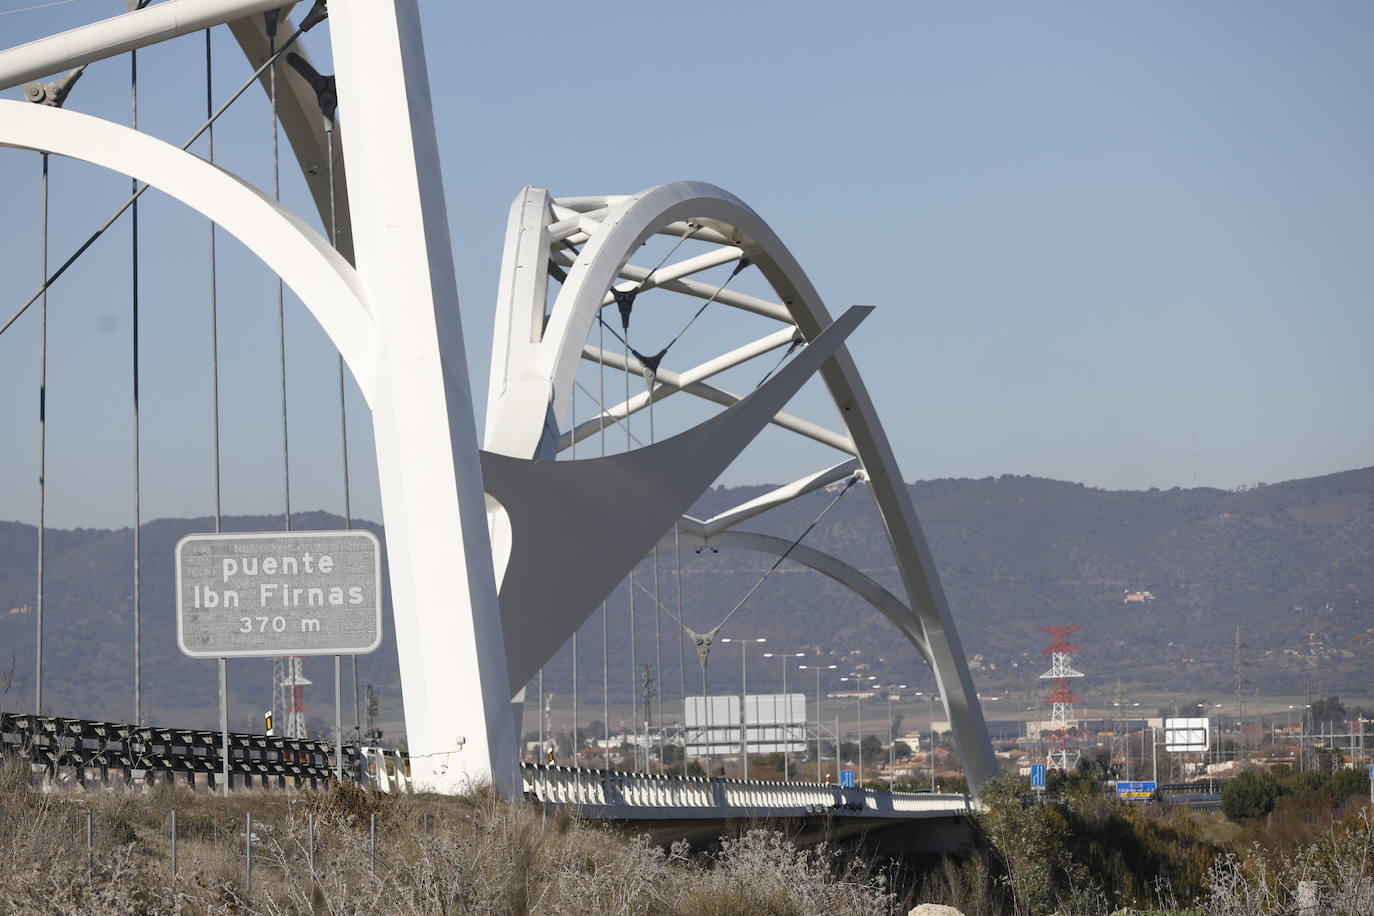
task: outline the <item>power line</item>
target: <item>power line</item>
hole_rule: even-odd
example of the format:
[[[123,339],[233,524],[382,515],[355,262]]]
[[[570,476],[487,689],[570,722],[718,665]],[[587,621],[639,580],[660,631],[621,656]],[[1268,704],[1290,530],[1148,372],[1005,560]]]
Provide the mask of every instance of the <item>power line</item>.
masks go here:
[[[45,9],[79,1],[77,0],[51,0],[51,2],[15,9],[0,11],[0,17]]]

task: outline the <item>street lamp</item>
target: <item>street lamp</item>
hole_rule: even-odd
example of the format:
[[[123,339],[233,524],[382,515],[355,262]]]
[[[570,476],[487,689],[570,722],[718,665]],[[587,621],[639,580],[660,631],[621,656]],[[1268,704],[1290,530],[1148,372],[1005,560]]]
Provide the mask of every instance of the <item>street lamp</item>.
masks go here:
[[[817,726],[816,730],[817,782],[823,783],[822,770],[821,699],[821,671],[826,670],[832,670],[838,667],[835,663],[828,665],[798,665],[799,669],[805,670],[810,669],[816,672],[816,720]],[[837,771],[838,769],[838,752],[837,754]],[[838,734],[835,739],[838,741]]]
[[[895,738],[893,726],[892,703],[896,697],[891,691],[895,690],[906,689],[907,685],[901,684],[897,685],[889,685],[887,697],[888,705],[889,766],[889,791],[893,790],[895,763]]]
[[[929,704],[930,727],[931,735],[929,750],[931,783],[931,787],[930,791],[934,794],[936,787],[935,737],[934,716],[934,704],[939,699],[938,695],[933,693],[928,696]],[[923,692],[917,692],[916,695],[921,696]]]
[[[852,681],[855,686],[857,734],[858,740],[858,749],[857,753],[858,763],[857,783],[861,788],[863,783],[862,732],[862,717],[861,706],[863,682],[876,680],[876,676],[864,676],[853,671],[849,676],[840,677],[842,681]]]
[[[747,732],[748,721],[747,706],[747,644],[752,643],[765,643],[767,638],[722,638],[721,643],[740,643],[742,651],[742,683],[741,706],[741,743],[743,763],[743,777],[746,781],[749,777],[749,758]]]
[[[1123,763],[1126,769],[1127,779],[1133,779],[1135,775],[1134,757],[1129,732],[1129,726],[1127,726],[1118,737],[1122,750]],[[1113,701],[1111,705],[1117,710],[1118,724],[1124,724],[1122,717],[1122,710],[1141,706],[1139,702],[1127,702]],[[1143,755],[1143,728],[1142,730],[1142,757]]]
[[[784,773],[785,780],[790,780],[789,758],[788,749],[790,741],[791,725],[791,710],[787,692],[787,660],[794,657],[798,658],[805,657],[805,653],[799,652],[795,653],[764,653],[764,657],[769,658],[776,657],[780,659],[782,670],[782,692],[786,721],[784,725],[784,738],[783,745]]]

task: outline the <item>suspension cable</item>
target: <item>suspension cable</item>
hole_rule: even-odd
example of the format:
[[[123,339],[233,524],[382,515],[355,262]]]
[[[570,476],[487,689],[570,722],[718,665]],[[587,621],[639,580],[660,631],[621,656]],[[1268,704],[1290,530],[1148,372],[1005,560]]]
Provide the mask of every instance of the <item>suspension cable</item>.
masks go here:
[[[628,578],[629,599],[628,608],[629,636],[629,652],[631,713],[631,725],[637,733],[638,712],[636,646],[635,583],[636,561],[629,571]],[[630,388],[629,359],[629,310],[622,310],[625,334],[622,340],[624,352],[624,367],[625,399],[628,403]],[[632,436],[631,417],[627,412],[623,424],[626,435],[626,453],[632,450]],[[638,741],[634,743],[636,769],[638,765]]]
[[[122,203],[108,219],[88,237],[0,328],[0,334],[4,334],[40,297],[62,275],[127,211],[151,185],[141,184],[133,180],[134,193]],[[325,18],[323,0],[317,0],[316,4],[303,20],[301,25],[274,54],[269,57],[179,148],[184,151],[200,138],[257,79],[308,30]]]
[[[572,634],[571,644],[572,658],[571,683],[572,739],[571,745],[573,758],[572,762],[574,767],[579,766],[578,711],[578,634],[576,626]],[[571,392],[571,427],[576,429],[576,389]],[[574,444],[570,457],[576,460],[576,448]]]
[[[289,428],[284,305],[284,285],[279,273],[275,278],[276,306],[279,343],[280,410],[283,451],[283,466],[284,528],[288,531],[292,529],[290,489]],[[269,95],[271,114],[273,190],[274,201],[280,204],[281,196],[277,77],[277,66],[274,61],[269,68]],[[276,59],[276,39],[279,11],[274,9],[266,11],[265,16],[270,58]]]
[[[660,685],[664,683],[662,663],[661,632],[661,619],[660,580],[658,538],[652,548],[653,579],[655,606],[655,648],[657,672]],[[649,398],[649,441],[652,446],[656,440],[653,390],[655,384],[653,375],[647,375],[646,382]],[[660,770],[664,763],[664,748],[662,734],[662,689],[660,689],[658,743]]]
[[[601,610],[602,616],[603,716],[603,725],[605,744],[604,765],[606,770],[610,770],[610,727],[609,672],[608,603],[603,599]],[[599,420],[599,429],[598,434],[600,457],[604,458],[606,453],[605,422],[605,365],[598,359],[597,368],[599,386],[597,400]],[[599,352],[604,352],[604,321],[599,330]]]
[[[799,347],[806,343],[805,339],[798,328],[794,335],[793,339],[785,352],[760,380],[755,386],[755,390],[763,385],[783,364]]]
[[[683,234],[672,247],[637,285],[633,293],[641,292],[652,277],[672,256],[685,241],[701,229],[700,225],[689,225],[688,231]]]
[[[209,228],[209,298],[211,353],[214,513],[215,531],[220,532],[222,528],[221,424],[220,402],[217,297],[217,225],[211,218],[208,222]],[[206,90],[205,98],[207,118],[213,115],[213,66],[211,29],[207,28],[205,32]],[[207,150],[208,160],[212,165],[215,160],[214,131],[212,123],[207,132]]]
[[[767,579],[774,572],[838,502],[860,479],[860,475],[856,474],[851,476],[840,491],[825,507],[822,511],[777,559],[722,620],[713,628],[717,631],[731,619]]]
[[[44,292],[40,309],[38,401],[38,488],[36,562],[35,671],[35,686],[34,703],[36,712],[41,715],[43,707],[45,613],[46,480],[47,323],[48,295]],[[60,108],[84,71],[84,67],[79,67],[48,83],[31,82],[23,86],[28,102]],[[46,278],[48,265],[50,209],[50,153],[41,150],[40,262],[41,277]]]
[[[48,298],[45,290],[40,308],[39,351],[39,384],[38,425],[39,429],[37,543],[35,713],[42,716],[43,706],[44,646],[45,522],[46,454],[46,386],[47,364],[47,314]],[[49,229],[49,173],[50,155],[44,151],[41,155],[41,194],[40,265],[43,278],[47,276]]]
[[[284,527],[288,532],[291,528],[289,462],[289,440],[285,362],[284,318],[279,276],[278,279],[277,311],[279,339],[280,406],[283,449]],[[275,42],[279,10],[270,10],[263,14],[268,40],[270,65],[268,69],[269,95],[272,137],[274,200],[280,201],[279,160],[276,85],[276,55]],[[286,676],[296,681],[295,661],[287,656],[274,661],[274,680],[284,684]],[[293,736],[296,721],[294,713],[286,715],[287,734]],[[298,688],[292,687],[288,707],[295,711],[294,691]],[[278,669],[283,677],[278,679]],[[286,688],[282,687],[283,693],[286,697]]]
[[[683,703],[683,755],[682,760],[683,776],[687,776],[686,733],[686,726],[685,717],[686,705],[685,682],[684,627],[678,626],[678,635],[679,694]],[[680,544],[680,530],[676,524],[673,527],[676,574],[677,607],[679,623],[683,614],[683,603],[682,574]]]
[[[716,290],[697,310],[693,315],[663,349],[659,356],[659,360],[676,343],[725,289],[734,278],[751,264],[750,260],[746,257],[741,257],[732,271],[725,281],[718,286]]]
[[[138,181],[131,178],[131,189],[134,193],[131,216],[132,408],[133,460],[133,593],[134,683],[134,725],[142,725],[141,680],[141,583],[140,579],[141,517],[140,479],[141,475],[139,390],[139,328],[140,320],[139,297],[139,256]],[[130,67],[131,128],[137,131],[137,49],[130,51]],[[149,0],[135,0],[134,9],[142,9]]]
[[[315,91],[323,116],[323,125],[326,137],[326,179],[329,185],[328,206],[330,244],[337,250],[338,238],[334,143],[337,101],[333,78],[321,76],[295,52],[287,56],[287,61],[310,82]],[[342,353],[336,355],[340,432],[344,530],[352,530],[351,496],[345,367]],[[351,685],[355,737],[361,738],[361,716],[358,686],[357,653],[350,653]],[[336,703],[341,704],[341,693],[338,688],[341,682],[341,656],[335,655]],[[342,746],[342,710],[336,709],[339,748]],[[281,296],[281,281],[278,277],[278,295]],[[274,149],[276,142],[276,126],[274,121]],[[275,90],[275,67],[272,83]],[[283,358],[284,362],[284,335],[283,331]]]
[[[742,257],[730,275],[718,287],[669,342],[655,354],[645,354],[631,346],[629,340],[629,324],[635,298],[641,288],[629,291],[611,290],[622,317],[623,336],[607,325],[598,308],[597,318],[603,328],[607,328],[622,344],[626,350],[626,361],[631,352],[645,368],[651,387],[650,394],[652,398],[652,385],[656,383],[657,371],[664,357],[708,307],[712,304],[738,274],[750,265],[749,258]]]

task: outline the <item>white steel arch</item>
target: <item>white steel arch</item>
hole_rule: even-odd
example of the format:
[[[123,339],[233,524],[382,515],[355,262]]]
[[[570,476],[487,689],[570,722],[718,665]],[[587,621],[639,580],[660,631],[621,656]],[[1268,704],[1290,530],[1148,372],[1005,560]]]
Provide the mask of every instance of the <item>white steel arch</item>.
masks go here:
[[[751,550],[789,559],[825,575],[861,597],[904,631],[909,631],[911,640],[927,663],[931,664],[931,654],[923,636],[919,636],[919,621],[912,610],[878,582],[854,567],[824,552],[771,535],[749,531],[724,531],[709,537],[684,531],[680,537],[681,544],[695,548],[726,548]],[[665,552],[679,545],[670,537],[662,540],[658,546]]]
[[[612,303],[611,286],[630,291],[651,284],[774,318],[812,342],[831,323],[830,314],[803,270],[769,226],[738,198],[711,184],[687,181],[668,184],[625,197],[595,197],[560,200],[537,188],[526,188],[512,206],[498,300],[485,441],[486,449],[516,458],[549,459],[577,438],[578,432],[567,428],[578,359],[643,372],[639,359],[619,360],[588,345],[588,334],[600,310]],[[908,597],[891,603],[842,570],[834,558],[810,563],[875,603],[930,661],[973,788],[998,772],[980,707],[943,590],[893,453],[851,356],[841,346],[819,370],[846,426],[840,435],[780,413],[772,421],[857,457],[883,523]],[[692,281],[691,274],[746,257],[763,273],[780,301],[769,301]],[[719,249],[651,270],[628,263],[632,254],[657,233],[682,235],[689,228],[693,239],[714,242]],[[663,387],[693,393],[719,403],[734,403],[739,397],[703,382],[709,365],[675,375],[660,366],[654,377]],[[774,335],[738,352],[741,361],[781,346],[789,337]],[[610,417],[624,416],[667,394],[656,391],[606,411]],[[567,269],[552,307],[546,307],[550,266]],[[582,623],[595,606],[560,609]],[[778,502],[810,491],[804,479]],[[678,526],[688,533],[705,523],[685,518]],[[574,259],[568,252],[571,243],[583,246]],[[765,542],[745,537],[756,550]]]
[[[0,146],[47,152],[87,162],[119,172],[155,187],[208,217],[258,255],[293,290],[318,321],[350,367],[365,398],[371,403],[375,381],[378,343],[376,325],[354,267],[312,227],[263,192],[229,172],[161,140],[128,127],[71,110],[0,99]]]

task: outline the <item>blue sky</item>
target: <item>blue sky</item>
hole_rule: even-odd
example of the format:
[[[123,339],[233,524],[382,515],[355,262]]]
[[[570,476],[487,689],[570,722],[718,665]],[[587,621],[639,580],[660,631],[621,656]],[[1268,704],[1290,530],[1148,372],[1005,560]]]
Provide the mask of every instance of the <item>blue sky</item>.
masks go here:
[[[1374,464],[1371,268],[1374,225],[1373,7],[1364,3],[936,4],[700,4],[660,9],[640,4],[454,4],[422,2],[474,389],[483,391],[505,211],[523,184],[545,185],[557,194],[624,193],[683,177],[712,181],[743,197],[781,234],[834,310],[854,302],[880,307],[850,342],[908,479],[1030,473],[1111,488],[1191,486],[1198,485],[1230,487]],[[126,525],[129,513],[128,232],[120,225],[51,294],[49,522],[59,525]],[[204,220],[150,194],[144,207],[144,518],[207,513]],[[281,506],[275,409],[275,310],[271,280],[228,240],[221,242],[222,347],[232,396],[225,402],[226,512],[269,512]],[[332,355],[306,313],[288,304],[294,507],[337,509],[336,463],[337,416],[330,412]],[[0,337],[0,518],[32,520],[36,496],[36,315]],[[203,117],[203,42],[194,36],[140,55],[140,120],[153,134],[181,141]],[[0,150],[0,302],[6,317],[36,286],[36,154]],[[53,164],[53,259],[71,250],[127,193],[127,180],[77,163]],[[224,165],[269,188],[266,109],[255,93],[225,117],[217,142]],[[122,2],[83,1],[0,18],[0,45],[122,12]],[[123,59],[92,66],[69,107],[127,120],[128,62]],[[786,454],[752,451],[725,483],[773,482],[793,470]],[[218,96],[237,85],[248,72],[226,33],[216,37]],[[355,476],[370,475],[365,415],[353,397]],[[360,514],[379,517],[371,485],[360,482]],[[305,210],[299,180],[287,171],[285,198]],[[310,35],[312,53],[327,58],[327,30]]]

